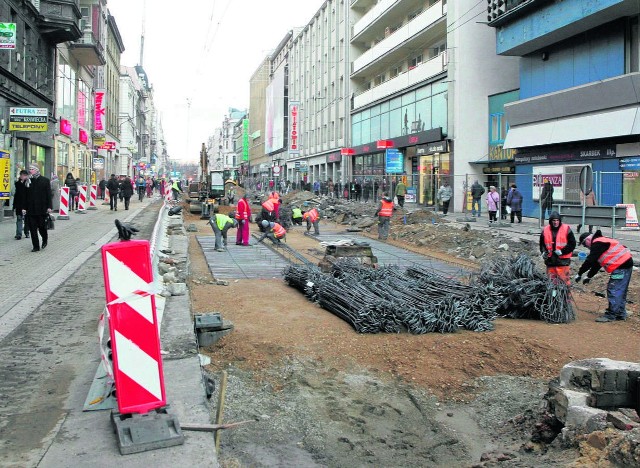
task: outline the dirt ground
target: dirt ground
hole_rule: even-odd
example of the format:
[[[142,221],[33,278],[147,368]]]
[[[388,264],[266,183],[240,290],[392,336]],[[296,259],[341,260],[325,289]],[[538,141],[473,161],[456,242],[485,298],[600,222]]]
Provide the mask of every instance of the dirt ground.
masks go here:
[[[314,304],[279,279],[231,281],[228,287],[206,284],[212,279],[195,235],[212,235],[207,223],[186,212],[185,224],[196,223],[199,233],[190,233],[190,287],[193,313],[219,311],[235,324],[235,331],[204,351],[213,359],[209,369],[213,374],[225,369],[230,373],[225,418],[228,422],[255,418],[257,422],[224,433],[222,459],[225,466],[469,466],[479,463],[482,452],[495,452],[505,466],[562,466],[578,458],[572,450],[526,451],[520,448],[528,435],[512,422],[538,410],[549,379],[557,376],[564,363],[582,358],[601,357],[629,361],[640,361],[640,324],[635,303],[628,308],[634,315],[626,322],[599,325],[593,320],[606,306],[606,300],[576,286],[578,321],[563,326],[533,321],[498,319],[494,331],[483,333],[463,331],[453,334],[399,335],[358,335],[348,324]],[[302,234],[301,227],[288,233],[288,244],[314,259],[319,253],[317,241]],[[410,250],[446,260],[446,254],[412,244]],[[476,266],[474,262],[461,262],[468,267]],[[400,240],[390,242],[404,247]]]

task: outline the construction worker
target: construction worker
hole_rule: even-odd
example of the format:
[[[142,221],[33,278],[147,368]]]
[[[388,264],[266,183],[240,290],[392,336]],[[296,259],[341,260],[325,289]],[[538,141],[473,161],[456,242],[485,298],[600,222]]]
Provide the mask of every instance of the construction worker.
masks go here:
[[[375,213],[379,220],[378,227],[378,239],[385,240],[388,238],[390,222],[395,207],[392,199],[387,192],[385,192],[380,202],[377,210]]]
[[[262,242],[265,238],[269,238],[274,244],[281,244],[281,239],[285,239],[286,235],[286,231],[284,227],[279,224],[274,222],[270,222],[264,219],[261,223],[265,229],[265,233],[261,236],[258,242]]]
[[[590,253],[581,266],[575,278],[575,282],[581,282],[583,273],[587,273],[587,277],[583,280],[583,284],[588,284],[593,276],[597,274],[601,267],[611,275],[607,287],[608,307],[603,316],[596,318],[596,322],[603,323],[626,320],[626,299],[633,268],[633,260],[629,249],[616,240],[604,237],[599,229],[594,234],[584,233],[580,235],[580,244],[590,249]]]
[[[306,211],[303,215],[303,219],[306,220],[306,227],[307,227],[306,231],[308,234],[312,226],[314,227],[314,231],[313,235],[319,235],[319,224],[320,214],[317,208],[314,207],[310,210]]]
[[[175,178],[172,182],[171,190],[172,190],[174,200],[178,200],[178,194],[182,192],[182,188],[180,182],[176,179]]]
[[[236,240],[236,245],[249,246],[249,224],[251,217],[251,209],[245,193],[238,202],[236,209],[235,219],[238,221],[238,226]]]
[[[219,252],[225,251],[223,247],[227,247],[227,234],[229,229],[237,226],[238,224],[236,220],[226,215],[218,213],[215,209],[214,214],[210,219],[209,222],[213,230],[215,237],[215,250]]]
[[[276,220],[275,211],[275,207],[274,200],[270,197],[261,204],[262,208],[261,215],[262,220],[274,221]]]
[[[549,217],[549,224],[542,231],[540,235],[539,245],[540,251],[544,260],[549,278],[555,281],[560,280],[569,286],[570,282],[570,266],[572,254],[576,246],[576,239],[568,224],[562,224],[561,217],[557,211],[553,211]]]
[[[274,191],[270,193],[270,199],[271,199],[274,205],[274,213],[275,219],[273,220],[279,220],[279,213],[281,202],[281,200],[278,192]]]
[[[303,219],[303,215],[302,210],[298,207],[294,207],[292,210],[292,224],[301,226],[302,224]]]

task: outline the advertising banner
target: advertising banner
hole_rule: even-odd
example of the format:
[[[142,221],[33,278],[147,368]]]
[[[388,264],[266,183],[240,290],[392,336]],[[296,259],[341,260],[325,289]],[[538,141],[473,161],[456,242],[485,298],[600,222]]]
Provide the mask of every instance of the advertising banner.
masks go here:
[[[404,171],[403,164],[403,156],[399,149],[391,148],[393,149],[387,149],[385,153],[385,170],[387,174],[400,174]]]
[[[267,86],[266,93],[265,139],[265,153],[268,154],[284,148],[284,139],[286,130],[284,125],[285,115],[285,101],[284,97],[285,91],[285,67],[283,65],[274,72],[271,83]]]
[[[0,49],[16,49],[16,23],[0,23]]]
[[[243,125],[242,135],[243,143],[243,160],[248,162],[249,158],[249,119],[243,119],[242,125]]]
[[[623,172],[623,204],[617,206],[623,206],[627,207],[627,227],[630,228],[638,227],[637,213],[640,208],[637,203],[640,203],[640,172],[636,171]],[[634,210],[630,210],[632,206]]]
[[[11,184],[10,161],[10,153],[0,150],[0,200],[5,200],[10,198]]]
[[[289,106],[289,135],[288,133],[289,150],[288,152],[290,156],[297,156],[300,154],[299,143],[299,113],[300,103],[297,101],[290,101]]]
[[[635,204],[616,204],[617,207],[626,207],[626,227],[623,229],[632,230],[636,230],[640,229],[636,208]]]
[[[106,114],[106,89],[96,89],[95,94],[95,111],[94,128],[95,134],[100,135],[104,135],[106,130],[106,124],[105,120]]]
[[[417,189],[414,187],[407,187],[406,193],[405,196],[405,202],[410,203],[416,203],[417,199]]]
[[[9,124],[9,131],[16,131],[43,132],[48,130],[48,108],[22,107],[10,107]]]
[[[532,180],[533,188],[532,192],[533,194],[533,200],[539,200],[540,194],[546,180],[548,180],[552,185],[554,190],[553,195],[554,200],[564,200],[564,191],[565,187],[564,182],[565,181],[564,174],[564,166],[558,165],[560,166],[537,166],[534,168],[533,181]]]

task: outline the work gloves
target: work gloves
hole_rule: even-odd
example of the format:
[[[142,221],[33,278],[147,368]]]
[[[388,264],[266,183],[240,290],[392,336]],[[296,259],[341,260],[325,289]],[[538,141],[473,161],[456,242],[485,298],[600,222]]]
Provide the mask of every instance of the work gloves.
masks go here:
[[[574,280],[577,284],[578,283],[582,280],[582,275],[577,274],[574,278]],[[585,285],[589,284],[591,280],[591,278],[587,277],[581,282]]]

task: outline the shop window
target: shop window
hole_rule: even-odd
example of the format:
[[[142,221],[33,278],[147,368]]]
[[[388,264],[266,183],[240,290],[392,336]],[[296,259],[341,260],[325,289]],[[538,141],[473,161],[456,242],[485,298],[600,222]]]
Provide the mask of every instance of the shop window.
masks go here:
[[[503,144],[509,127],[509,126],[503,111],[499,113],[490,114],[489,123],[489,132],[490,130],[489,139],[491,145],[496,145]]]

